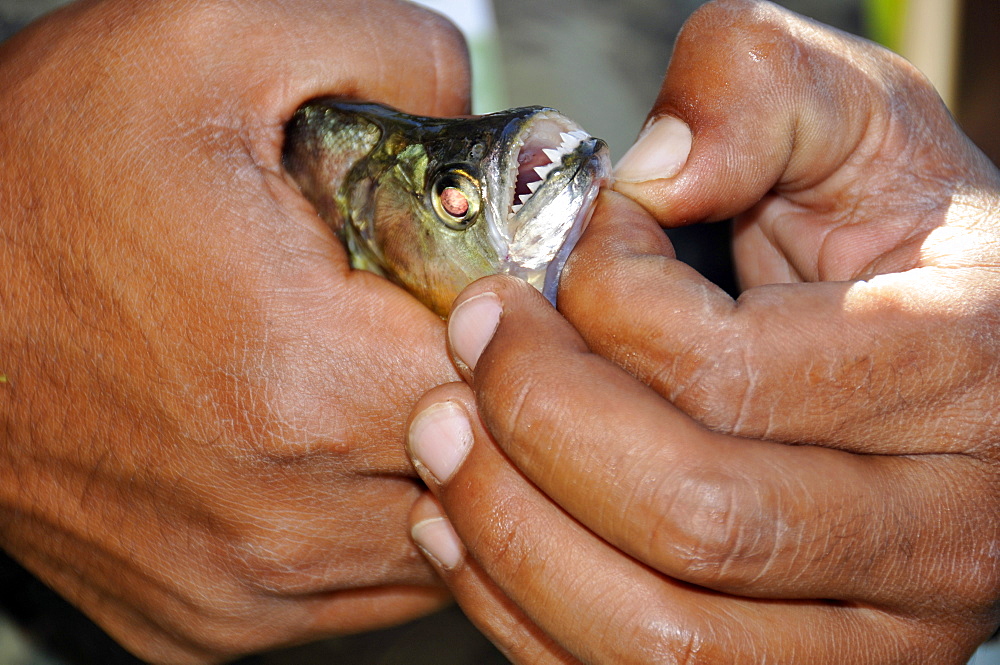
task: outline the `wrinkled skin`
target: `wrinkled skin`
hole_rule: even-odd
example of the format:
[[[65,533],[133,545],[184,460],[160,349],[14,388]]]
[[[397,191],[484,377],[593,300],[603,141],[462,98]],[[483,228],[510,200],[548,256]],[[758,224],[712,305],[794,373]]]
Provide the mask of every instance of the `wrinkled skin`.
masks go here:
[[[0,266],[0,374],[0,545],[134,652],[153,662],[211,662],[278,645],[401,621],[439,606],[447,593],[409,539],[406,518],[421,490],[403,449],[405,414],[424,390],[457,377],[446,353],[443,322],[402,290],[370,274],[350,271],[343,248],[279,169],[283,125],[302,101],[319,94],[357,95],[425,115],[467,113],[467,61],[461,37],[441,19],[394,0],[262,1],[113,1],[79,3],[39,23],[0,47],[0,166]]]
[[[652,115],[683,118],[694,134],[690,155],[676,177],[618,186],[628,197],[607,193],[567,267],[559,296],[561,317],[524,285],[498,277],[478,282],[459,297],[449,323],[449,339],[469,382],[441,386],[424,397],[411,420],[410,447],[431,490],[411,515],[417,537],[469,615],[518,663],[962,663],[997,626],[1000,591],[1000,334],[1000,178],[995,167],[961,134],[925,80],[901,59],[865,42],[811,24],[767,3],[736,0],[708,4],[693,16],[683,31]],[[735,301],[676,260],[655,221],[670,226],[737,215],[735,254],[745,292]],[[444,455],[444,428],[429,437],[423,423],[447,401],[471,421],[467,451]]]

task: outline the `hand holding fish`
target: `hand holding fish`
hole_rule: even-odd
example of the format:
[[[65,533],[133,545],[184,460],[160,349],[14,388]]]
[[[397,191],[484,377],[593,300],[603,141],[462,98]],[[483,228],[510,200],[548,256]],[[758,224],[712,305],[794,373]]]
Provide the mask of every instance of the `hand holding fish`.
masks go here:
[[[0,546],[136,653],[153,662],[214,662],[254,650],[397,622],[439,606],[448,595],[410,541],[405,519],[420,490],[401,445],[406,409],[429,387],[456,377],[446,353],[443,321],[399,289],[372,274],[350,270],[344,249],[282,174],[283,125],[303,101],[321,94],[354,94],[428,116],[466,113],[468,70],[462,41],[449,23],[410,4],[385,0],[238,2],[207,0],[112,0],[71,5],[0,45],[0,255],[4,272],[0,286]]]
[[[732,0],[708,4],[690,20],[680,38],[647,132],[620,167],[618,186],[667,226],[737,216],[735,255],[745,292],[735,301],[678,260],[647,211],[618,194],[605,194],[563,273],[558,314],[529,288],[507,277],[479,281],[458,299],[448,324],[452,352],[470,369],[466,384],[445,385],[423,397],[410,422],[410,450],[433,493],[414,508],[414,532],[470,616],[519,663],[963,663],[1000,622],[1000,332],[1000,174],[963,135],[925,80],[902,60],[875,46],[801,19],[765,2]]]

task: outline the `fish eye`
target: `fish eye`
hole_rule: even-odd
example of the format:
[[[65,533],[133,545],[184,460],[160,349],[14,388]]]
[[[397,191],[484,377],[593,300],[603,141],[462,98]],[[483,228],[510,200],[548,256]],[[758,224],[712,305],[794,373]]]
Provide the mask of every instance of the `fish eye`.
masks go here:
[[[432,199],[435,210],[442,222],[450,228],[457,230],[463,230],[472,225],[478,214],[481,201],[480,189],[476,180],[463,169],[454,167],[442,171],[435,179],[432,190]]]

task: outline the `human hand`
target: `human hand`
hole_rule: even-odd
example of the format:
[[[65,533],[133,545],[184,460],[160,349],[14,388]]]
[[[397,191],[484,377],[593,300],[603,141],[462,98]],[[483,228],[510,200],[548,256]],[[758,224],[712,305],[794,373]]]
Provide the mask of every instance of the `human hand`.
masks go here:
[[[427,388],[456,377],[445,351],[443,322],[400,289],[368,273],[350,271],[344,250],[280,170],[283,125],[300,103],[314,95],[339,93],[378,100],[417,113],[444,115],[466,112],[468,75],[464,47],[451,26],[412,5],[387,0],[269,2],[121,1],[75,4],[0,45],[1,128],[0,251],[5,276],[0,282],[0,417],[0,545],[136,653],[157,662],[207,662],[296,641],[394,623],[439,606],[448,593],[409,540],[406,518],[420,490],[402,446],[406,411]]]
[[[736,302],[679,261],[647,212],[617,195],[606,194],[565,270],[558,301],[565,321],[522,285],[504,278],[480,281],[460,296],[448,325],[452,350],[469,368],[470,387],[451,383],[424,396],[410,420],[410,447],[433,494],[414,507],[414,532],[471,618],[518,662],[857,663],[962,663],[998,625],[1000,484],[997,259],[1000,248],[1000,177],[960,132],[924,81],[901,60],[869,44],[807,23],[767,3],[710,3],[693,18],[679,40],[654,117],[670,111],[694,130],[689,156],[666,158],[683,167],[670,178],[618,185],[669,225],[747,212],[738,218],[737,261],[747,289]]]

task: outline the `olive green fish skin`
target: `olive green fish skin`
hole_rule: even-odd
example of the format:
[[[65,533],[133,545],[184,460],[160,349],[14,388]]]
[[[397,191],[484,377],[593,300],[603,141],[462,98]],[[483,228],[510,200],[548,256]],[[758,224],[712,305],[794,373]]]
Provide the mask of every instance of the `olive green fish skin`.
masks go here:
[[[353,267],[373,271],[397,282],[442,316],[446,316],[455,297],[466,285],[487,274],[508,273],[527,279],[554,301],[561,266],[586,223],[598,189],[609,180],[610,166],[605,145],[550,109],[531,107],[471,118],[447,119],[412,116],[381,105],[326,98],[306,102],[286,126],[283,166],[317,210],[347,246]],[[563,129],[575,134],[561,133],[566,145],[543,183],[538,181],[522,212],[513,213],[511,207],[518,182],[518,160],[544,161],[540,145]]]

